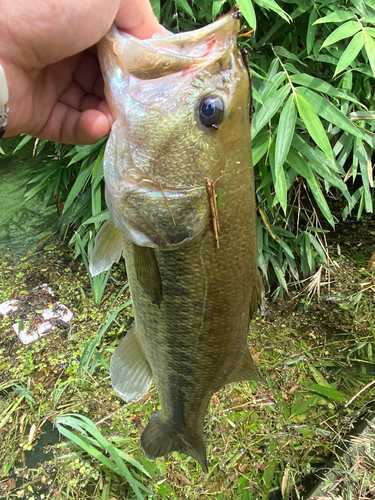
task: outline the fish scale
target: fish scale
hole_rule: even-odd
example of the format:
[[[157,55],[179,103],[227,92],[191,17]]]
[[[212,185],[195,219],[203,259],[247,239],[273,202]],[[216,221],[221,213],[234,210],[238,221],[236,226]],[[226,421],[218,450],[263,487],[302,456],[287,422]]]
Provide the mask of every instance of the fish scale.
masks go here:
[[[248,75],[236,46],[239,23],[236,13],[229,13],[208,27],[188,33],[142,41],[120,34],[114,27],[100,45],[99,55],[105,79],[107,100],[116,119],[104,157],[107,203],[112,218],[98,232],[90,264],[92,275],[107,269],[124,254],[136,321],[111,358],[111,377],[114,390],[127,401],[140,399],[154,379],[162,409],[153,415],[140,439],[148,457],[153,458],[177,451],[190,455],[207,471],[206,449],[203,433],[205,415],[212,395],[227,383],[243,380],[262,380],[247,347],[249,325],[261,299],[262,284],[257,267],[255,200],[250,136],[249,109],[250,94]],[[211,103],[203,122],[201,104],[208,95]],[[215,199],[220,189],[220,207]],[[119,68],[123,74],[123,81],[119,81]]]

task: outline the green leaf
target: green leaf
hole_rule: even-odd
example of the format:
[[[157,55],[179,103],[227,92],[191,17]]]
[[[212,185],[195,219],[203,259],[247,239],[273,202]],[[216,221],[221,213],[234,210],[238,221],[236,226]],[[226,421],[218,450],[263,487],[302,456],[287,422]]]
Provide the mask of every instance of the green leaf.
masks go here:
[[[334,220],[329,207],[327,203],[326,199],[322,192],[321,187],[315,176],[313,172],[302,156],[292,147],[291,147],[288,154],[287,160],[289,164],[296,172],[307,180],[308,187],[310,188],[313,195],[322,213],[328,222],[334,227]]]
[[[160,20],[160,0],[150,0],[150,3],[153,10],[154,15],[155,15],[159,22]]]
[[[323,248],[317,239],[311,233],[307,233],[310,241],[319,255],[323,263],[323,264],[327,264],[327,256],[325,253]],[[316,230],[316,228],[312,228],[315,230]]]
[[[256,17],[253,5],[252,0],[238,0],[237,5],[239,6],[240,10],[250,27],[255,30],[256,28]]]
[[[300,383],[309,390],[318,394],[325,397],[339,401],[343,401],[347,400],[347,396],[343,393],[334,389],[317,384],[313,384],[309,385],[309,383],[305,382]]]
[[[287,200],[287,193],[285,177],[283,166],[290,148],[294,133],[297,116],[297,109],[294,100],[294,96],[292,93],[289,97],[280,115],[279,124],[277,130],[275,154],[274,177],[275,193],[285,213],[286,210]]]
[[[271,488],[277,464],[277,461],[273,459],[269,461],[267,466],[264,470],[262,478],[266,489],[267,489]]]
[[[311,273],[314,269],[314,261],[313,254],[312,254],[309,236],[305,231],[303,240],[304,242],[304,246],[305,254],[308,266]]]
[[[13,154],[19,150],[27,144],[31,139],[35,139],[33,136],[25,135],[13,151]]]
[[[261,134],[259,134],[253,142],[252,151],[253,162],[253,166],[257,164],[260,160],[266,153],[268,149],[270,140],[270,135],[267,130]]]
[[[330,45],[345,38],[349,38],[361,30],[361,24],[357,21],[349,21],[339,27],[329,35],[322,45],[322,48]]]
[[[371,36],[373,39],[375,36],[375,28],[367,27],[365,27],[364,30],[366,34]]]
[[[297,56],[281,46],[274,46],[273,49],[275,53],[286,58],[294,60],[303,65],[306,66],[306,64],[300,61],[300,60]]]
[[[296,91],[299,95],[303,96],[306,100],[313,108],[317,114],[329,122],[334,124],[354,136],[364,139],[363,134],[360,129],[335,106],[329,101],[315,92],[299,86]]]
[[[329,159],[334,160],[332,149],[325,131],[321,122],[316,112],[310,103],[304,99],[304,98],[300,93],[300,88],[296,88],[296,92],[297,104],[299,113],[301,118],[305,125],[311,137],[327,156]]]
[[[336,68],[334,76],[335,76],[342,71],[347,70],[350,65],[357,56],[363,46],[365,42],[365,37],[362,31],[359,31],[353,38],[349,44],[340,58]]]
[[[341,99],[348,100],[354,102],[359,105],[361,105],[361,103],[353,97],[349,96],[327,82],[319,78],[303,73],[298,73],[300,74],[291,75],[290,78],[292,82],[304,86],[308,87],[314,90],[314,91],[324,93],[332,97],[336,97]]]
[[[324,54],[320,54],[315,56],[308,56],[308,58],[313,60],[316,62],[320,62],[325,63],[332,64],[336,66],[338,61],[338,58],[330,55]]]
[[[290,16],[273,0],[253,0],[261,7],[263,7],[270,10],[275,12],[288,22],[290,22]]]
[[[342,11],[338,10],[338,11],[333,12],[326,16],[321,18],[316,21],[315,20],[315,24],[320,24],[324,23],[335,22],[335,23],[347,21],[353,19],[355,19],[355,14],[347,11]]]
[[[358,157],[364,191],[365,208],[367,212],[373,212],[372,199],[370,189],[370,187],[373,187],[372,172],[372,168],[371,156],[367,152],[362,141],[355,154],[356,157]]]
[[[194,13],[193,12],[187,0],[175,0],[175,3],[180,6],[183,11],[184,11],[190,16],[194,19],[195,19]]]
[[[252,89],[252,93],[253,99],[262,105],[263,105],[263,101],[256,88],[254,86]]]
[[[373,75],[375,76],[375,42],[371,37],[367,36],[365,42],[365,49],[369,60]]]
[[[337,165],[335,161],[334,163],[327,158],[325,154],[317,148],[312,146],[298,134],[295,134],[293,138],[292,144],[294,148],[313,163],[318,165],[322,165],[322,168],[327,167],[333,176],[336,173],[345,174],[344,170]]]
[[[262,99],[264,103],[270,94],[276,91],[284,81],[286,78],[285,72],[283,71],[271,76],[268,79],[260,89],[259,92]]]
[[[314,5],[310,14],[308,22],[308,26],[306,40],[306,49],[308,54],[310,54],[312,50],[315,40],[317,28],[318,27],[314,24],[317,18],[317,10]]]
[[[66,154],[66,157],[73,156],[68,166],[72,165],[73,164],[86,159],[100,147],[106,140],[106,138],[101,138],[97,143],[90,145],[79,146],[75,146],[70,152]]]
[[[285,291],[288,291],[287,284],[285,278],[284,273],[276,259],[274,257],[270,256],[269,258],[279,283]]]
[[[291,416],[297,415],[301,415],[306,414],[309,409],[319,403],[321,399],[318,395],[310,396],[307,400],[302,403],[300,403],[300,399],[296,401],[293,405],[291,409]]]
[[[70,191],[64,206],[63,213],[65,213],[79,194],[82,189],[86,183],[92,171],[92,165],[86,168],[83,168],[88,164],[88,159],[83,162],[81,171],[78,176],[73,186]]]
[[[269,94],[263,105],[258,112],[255,113],[252,125],[252,137],[254,138],[258,133],[272,118],[280,108],[290,91],[290,85],[286,85],[278,90]]]

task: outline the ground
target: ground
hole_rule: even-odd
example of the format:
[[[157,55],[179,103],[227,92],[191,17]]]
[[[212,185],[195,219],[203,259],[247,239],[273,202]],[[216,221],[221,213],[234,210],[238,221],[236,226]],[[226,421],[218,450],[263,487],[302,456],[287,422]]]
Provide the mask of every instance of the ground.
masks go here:
[[[121,262],[112,273],[101,305],[94,304],[86,271],[64,244],[47,241],[45,246],[21,259],[14,257],[4,249],[0,261],[1,282],[0,303],[24,292],[26,309],[30,290],[41,283],[49,283],[57,298],[74,312],[74,318],[70,325],[62,325],[53,333],[30,345],[23,346],[13,333],[12,324],[22,317],[22,310],[2,320],[0,339],[0,427],[2,434],[0,445],[0,498],[59,499],[118,499],[137,498],[129,483],[129,471],[144,489],[138,491],[138,498],[199,499],[257,499],[306,498],[328,460],[337,454],[345,437],[374,410],[374,384],[359,394],[375,377],[375,283],[373,269],[366,270],[373,251],[374,222],[368,219],[358,222],[353,220],[339,226],[330,243],[332,262],[329,273],[322,271],[320,297],[309,299],[300,288],[276,303],[267,302],[251,326],[249,344],[267,385],[247,383],[231,385],[214,395],[207,415],[205,432],[210,466],[209,475],[204,474],[193,460],[177,453],[157,461],[146,460],[140,445],[140,434],[159,403],[154,388],[136,404],[124,404],[111,389],[108,370],[109,357],[132,322],[131,304],[119,311],[121,305],[129,302],[124,266]],[[337,488],[337,498],[375,498],[375,458],[373,452],[360,463],[361,478],[366,471],[368,482],[357,487],[355,470],[347,473]],[[73,441],[69,444],[57,428]],[[115,464],[116,459],[123,463],[122,469]],[[357,493],[348,497],[349,490]]]

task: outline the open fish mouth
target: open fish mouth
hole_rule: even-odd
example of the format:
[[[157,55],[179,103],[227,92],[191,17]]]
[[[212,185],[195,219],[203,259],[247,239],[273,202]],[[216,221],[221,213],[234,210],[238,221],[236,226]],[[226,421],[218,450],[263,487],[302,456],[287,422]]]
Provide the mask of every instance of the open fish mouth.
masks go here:
[[[239,11],[235,8],[231,15],[226,15],[209,25],[194,31],[175,34],[164,37],[158,36],[150,39],[142,40],[136,38],[119,30],[113,25],[106,37],[109,41],[113,42],[113,49],[116,56],[122,59],[124,69],[130,74],[140,79],[152,79],[157,78],[181,71],[187,72],[191,66],[203,65],[221,57],[231,45],[236,43],[237,36]]]

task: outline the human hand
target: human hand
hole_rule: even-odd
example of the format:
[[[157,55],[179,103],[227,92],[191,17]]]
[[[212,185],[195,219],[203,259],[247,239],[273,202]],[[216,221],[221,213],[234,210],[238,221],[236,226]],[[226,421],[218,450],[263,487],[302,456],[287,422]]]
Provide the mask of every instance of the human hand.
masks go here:
[[[165,34],[164,30],[157,22],[148,0],[60,0],[16,0],[2,3],[0,22],[0,61],[7,77],[9,92],[9,111],[6,137],[23,133],[63,143],[86,144],[94,143],[109,132],[113,119],[104,97],[104,85],[96,54],[95,44],[105,35],[113,22],[121,29],[139,38],[149,38],[155,33]]]

